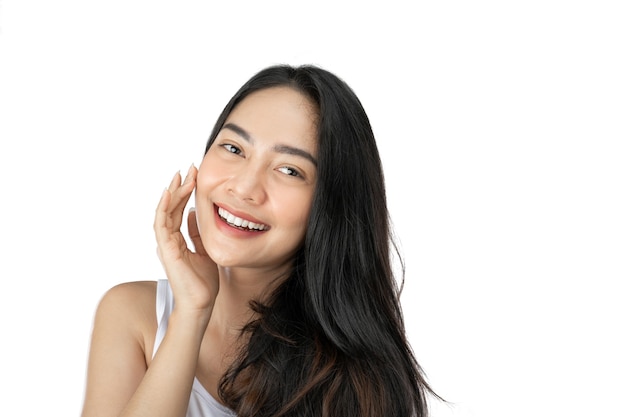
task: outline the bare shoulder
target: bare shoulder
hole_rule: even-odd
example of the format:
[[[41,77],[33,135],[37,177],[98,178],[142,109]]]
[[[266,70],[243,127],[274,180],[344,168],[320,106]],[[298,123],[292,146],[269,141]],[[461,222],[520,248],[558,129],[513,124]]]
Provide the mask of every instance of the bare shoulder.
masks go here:
[[[117,333],[123,333],[128,337],[135,339],[144,352],[151,352],[157,327],[156,316],[156,291],[157,285],[156,281],[135,281],[118,284],[106,291],[98,304],[95,321],[96,326],[107,328],[115,328]]]
[[[151,297],[156,295],[156,288],[157,284],[156,281],[134,281],[130,282],[125,282],[111,287],[104,295],[100,303],[114,303],[112,304],[123,303],[133,300],[141,302],[150,300]],[[152,299],[152,303],[154,304],[154,299]]]
[[[115,415],[119,414],[139,385],[147,370],[151,359],[157,325],[156,320],[156,282],[143,281],[119,284],[106,291],[97,306],[90,346],[83,416],[102,415],[102,410],[113,410]]]
[[[101,299],[98,308],[98,313],[104,313],[114,316],[121,315],[128,319],[130,315],[142,315],[147,314],[154,317],[157,282],[153,281],[136,281],[118,284],[108,290]]]

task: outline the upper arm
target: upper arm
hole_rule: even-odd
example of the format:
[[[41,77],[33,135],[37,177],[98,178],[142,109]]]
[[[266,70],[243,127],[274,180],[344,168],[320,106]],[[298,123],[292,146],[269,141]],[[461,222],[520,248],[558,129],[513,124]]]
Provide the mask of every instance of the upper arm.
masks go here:
[[[145,281],[120,284],[107,291],[98,305],[94,321],[90,347],[87,374],[87,381],[82,416],[117,416],[123,409],[145,375],[151,353],[157,325],[155,312],[156,282]]]

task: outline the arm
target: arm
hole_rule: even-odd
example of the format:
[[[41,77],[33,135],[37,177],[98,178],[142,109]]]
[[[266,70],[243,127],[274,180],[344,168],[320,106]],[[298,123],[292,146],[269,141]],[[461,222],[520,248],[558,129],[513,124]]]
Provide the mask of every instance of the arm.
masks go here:
[[[196,370],[201,342],[209,320],[218,288],[216,266],[206,253],[198,236],[194,211],[188,217],[189,228],[196,252],[190,251],[180,231],[184,208],[194,187],[197,170],[193,166],[183,184],[178,173],[164,192],[157,208],[154,226],[158,247],[158,254],[173,290],[176,303],[170,319],[167,332],[156,355],[147,366],[151,352],[146,353],[146,340],[151,339],[156,331],[155,308],[155,284],[128,283],[115,287],[108,292],[99,305],[95,320],[89,364],[86,398],[82,416],[129,416],[172,417],[185,415]]]
[[[167,333],[154,358],[137,389],[120,416],[148,416],[153,417],[164,416],[184,416],[187,410],[194,377],[196,372],[201,341],[211,314],[185,314],[175,309],[170,317]]]
[[[99,303],[95,317],[90,347],[85,398],[82,417],[101,416],[118,416],[139,385],[147,369],[146,359],[144,331],[156,332],[155,308],[156,286],[154,282],[137,282],[117,285],[107,292]]]

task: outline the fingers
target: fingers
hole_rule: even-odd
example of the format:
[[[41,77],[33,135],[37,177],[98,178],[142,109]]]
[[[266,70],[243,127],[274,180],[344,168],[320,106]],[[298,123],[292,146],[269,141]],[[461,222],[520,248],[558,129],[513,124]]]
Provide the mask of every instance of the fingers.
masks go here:
[[[176,189],[180,187],[181,183],[181,175],[179,170],[174,176],[171,181],[168,187],[169,192],[174,192]]]
[[[197,170],[194,165],[191,165],[186,175],[184,182],[181,183],[181,177],[180,172],[177,172],[172,180],[168,189],[172,195],[171,205],[169,211],[175,216],[174,221],[179,227],[182,219],[184,208],[189,200],[190,197],[195,186],[195,181],[197,174]]]
[[[161,244],[167,242],[172,233],[179,233],[183,215],[184,208],[189,200],[195,186],[195,180],[197,173],[197,169],[192,164],[183,182],[179,171],[175,174],[168,187],[164,191],[157,206],[154,223],[154,228],[158,243]]]

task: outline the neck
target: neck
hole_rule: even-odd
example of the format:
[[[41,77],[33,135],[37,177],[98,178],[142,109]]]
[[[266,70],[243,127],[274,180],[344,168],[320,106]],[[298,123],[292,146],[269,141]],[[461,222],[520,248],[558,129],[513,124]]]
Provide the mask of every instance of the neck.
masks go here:
[[[266,302],[271,293],[284,279],[278,274],[263,273],[253,269],[247,269],[219,267],[219,291],[216,298],[209,326],[215,332],[224,336],[231,335],[239,335],[241,328],[255,318],[256,314],[250,307],[250,301]]]
[[[276,271],[260,273],[258,269],[227,268],[218,266],[219,278],[219,291],[215,301],[210,320],[204,337],[201,354],[204,358],[205,368],[200,367],[198,373],[207,386],[216,386],[217,382],[236,358],[241,346],[245,344],[249,335],[242,335],[241,331],[244,326],[256,318],[257,314],[250,307],[250,301],[267,302],[267,298],[276,287],[285,280],[285,274],[277,274]]]

